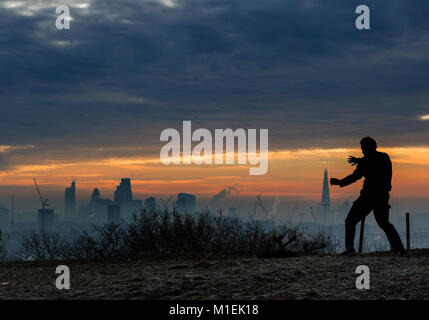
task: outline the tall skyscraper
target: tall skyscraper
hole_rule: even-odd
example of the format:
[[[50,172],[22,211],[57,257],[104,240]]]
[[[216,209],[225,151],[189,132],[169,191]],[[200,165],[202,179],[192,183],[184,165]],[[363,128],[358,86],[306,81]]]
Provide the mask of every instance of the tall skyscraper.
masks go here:
[[[323,207],[324,206],[328,208],[330,207],[330,196],[329,189],[328,176],[328,172],[326,168],[324,171],[323,188],[322,195],[322,199],[321,203]]]
[[[320,214],[322,224],[325,224],[332,223],[332,221],[330,221],[330,196],[329,189],[328,176],[328,172],[326,168],[324,171],[323,186],[321,203]]]
[[[100,200],[101,199],[101,195],[99,189],[97,188],[95,188],[92,193],[91,196],[91,202],[96,202]]]
[[[121,216],[125,219],[129,218],[133,213],[137,213],[142,210],[143,206],[142,205],[142,200],[133,200],[131,184],[130,178],[122,178],[119,186],[117,186],[114,195],[114,204],[120,206],[121,210]]]
[[[94,188],[90,198],[90,202],[86,205],[80,207],[79,212],[79,219],[90,219],[91,223],[98,222],[105,222],[106,216],[106,211],[109,204],[113,204],[111,199],[106,199],[101,197],[101,194],[98,188]]]
[[[73,181],[70,188],[65,188],[65,216],[68,217],[72,217],[75,215],[76,197],[75,191],[76,187],[75,186],[75,181]]]
[[[132,200],[132,195],[131,182],[129,178],[122,178],[121,181],[120,185],[116,187],[116,191],[114,193],[114,201],[118,203],[124,203],[131,202]]]

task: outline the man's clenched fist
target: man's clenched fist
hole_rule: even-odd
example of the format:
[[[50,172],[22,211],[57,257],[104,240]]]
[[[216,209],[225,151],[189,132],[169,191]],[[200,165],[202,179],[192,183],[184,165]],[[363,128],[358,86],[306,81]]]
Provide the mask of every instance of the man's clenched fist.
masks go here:
[[[333,185],[338,185],[340,184],[340,180],[336,178],[331,178],[330,180],[330,184]]]

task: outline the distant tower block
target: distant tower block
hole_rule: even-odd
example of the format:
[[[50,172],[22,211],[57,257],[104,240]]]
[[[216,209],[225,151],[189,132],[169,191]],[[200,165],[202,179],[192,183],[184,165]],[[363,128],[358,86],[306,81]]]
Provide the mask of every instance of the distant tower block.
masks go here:
[[[95,202],[101,199],[101,195],[98,189],[99,188],[95,188],[92,193],[91,198],[91,202]]]
[[[108,208],[108,223],[111,224],[119,224],[120,222],[120,206],[118,205],[109,205]]]
[[[132,195],[131,182],[130,178],[122,178],[121,181],[120,185],[116,187],[116,191],[114,193],[114,201],[118,203],[124,203],[132,201]]]
[[[320,216],[321,214],[322,222],[325,224],[329,223],[330,215],[330,197],[328,179],[328,172],[326,168],[324,171],[323,188],[322,192],[321,209]]]
[[[38,226],[41,231],[48,231],[53,228],[54,216],[54,210],[46,207],[48,207],[48,199],[43,197],[40,190],[38,186],[35,178],[33,176],[34,183],[40,198],[42,204],[42,208],[38,210],[37,219]]]
[[[237,216],[236,209],[235,207],[232,207],[228,208],[228,216],[232,218],[236,218]]]
[[[150,198],[145,199],[144,206],[145,210],[148,212],[155,210],[155,199],[154,197],[150,197]]]
[[[42,208],[44,209],[39,209],[38,212],[37,218],[38,228],[42,231],[48,231],[52,230],[54,219],[54,209],[46,208]]]
[[[185,193],[179,193],[177,198],[176,205],[176,210],[180,213],[193,213],[195,210],[195,206],[196,198],[194,195]]]
[[[70,217],[74,216],[75,212],[75,198],[76,200],[75,192],[76,188],[75,187],[75,181],[73,181],[71,185],[71,187],[65,189],[65,215],[66,217]]]

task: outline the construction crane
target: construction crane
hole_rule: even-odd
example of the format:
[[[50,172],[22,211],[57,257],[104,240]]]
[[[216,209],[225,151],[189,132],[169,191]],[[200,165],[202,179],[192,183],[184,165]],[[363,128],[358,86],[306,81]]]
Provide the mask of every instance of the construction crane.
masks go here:
[[[306,216],[310,215],[312,219],[313,222],[316,223],[316,216],[315,218],[313,207],[309,207],[309,211],[304,211],[298,212],[298,214],[300,217],[300,223],[302,223],[305,216]],[[294,222],[294,218],[296,213],[299,208],[296,204],[293,209],[292,213],[290,217],[290,221],[293,222]]]
[[[316,223],[316,218],[314,214],[313,207],[310,207],[310,213],[313,219],[313,222]]]
[[[38,186],[35,178],[33,177],[34,182],[39,195],[40,199],[42,203],[42,209],[44,209],[49,206],[48,203],[48,198],[44,199],[42,196],[42,195]]]
[[[164,207],[164,210],[168,210],[168,205],[171,200],[173,197],[173,195],[172,195],[167,199],[169,200],[165,201],[162,199],[160,199]]]
[[[255,216],[256,210],[258,206],[261,207],[267,218],[269,216],[268,212],[263,204],[261,199],[262,193],[261,191],[260,193],[257,197],[257,201],[254,207],[253,214],[253,216]]]

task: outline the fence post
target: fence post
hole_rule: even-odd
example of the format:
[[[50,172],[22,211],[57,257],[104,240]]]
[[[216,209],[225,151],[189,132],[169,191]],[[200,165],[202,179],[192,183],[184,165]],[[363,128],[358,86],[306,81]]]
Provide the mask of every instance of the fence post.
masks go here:
[[[364,232],[365,221],[365,217],[361,220],[360,227],[360,231],[359,244],[358,253],[362,253],[363,244]]]
[[[407,250],[410,250],[410,219],[410,215],[407,211],[406,216],[406,246]]]

